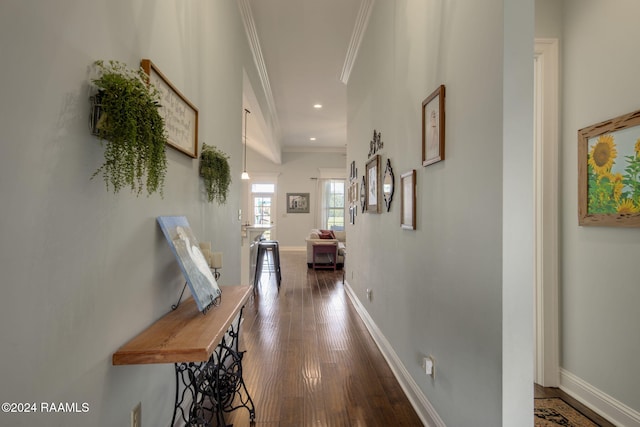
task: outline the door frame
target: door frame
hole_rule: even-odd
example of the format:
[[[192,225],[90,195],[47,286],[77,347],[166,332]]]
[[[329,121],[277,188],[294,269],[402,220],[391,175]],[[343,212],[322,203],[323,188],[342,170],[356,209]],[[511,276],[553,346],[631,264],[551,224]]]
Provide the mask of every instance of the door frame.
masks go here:
[[[534,247],[535,267],[534,271],[535,303],[534,381],[540,385],[547,387],[558,387],[560,380],[560,345],[558,265],[559,247],[558,231],[559,211],[559,174],[558,170],[559,158],[559,62],[558,39],[535,39],[534,74],[535,78],[534,91],[534,156],[535,234]]]

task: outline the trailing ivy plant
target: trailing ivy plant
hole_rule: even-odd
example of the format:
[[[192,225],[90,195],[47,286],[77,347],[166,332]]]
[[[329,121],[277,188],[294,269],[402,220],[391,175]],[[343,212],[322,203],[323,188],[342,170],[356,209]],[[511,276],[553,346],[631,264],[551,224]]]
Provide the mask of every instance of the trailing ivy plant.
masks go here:
[[[97,102],[101,104],[102,114],[97,123],[95,132],[102,141],[106,141],[103,164],[95,171],[92,178],[101,173],[108,190],[112,188],[115,194],[125,187],[130,187],[138,196],[146,185],[147,196],[157,191],[162,195],[167,166],[165,147],[167,140],[163,118],[159,115],[160,101],[160,94],[141,68],[136,70],[128,68],[125,64],[113,60],[106,62],[99,60],[94,63],[97,69],[98,77],[92,80],[98,89]]]
[[[231,180],[230,167],[228,161],[229,157],[223,152],[214,146],[210,146],[203,144],[200,160],[199,170],[200,176],[204,178],[205,188],[209,202],[216,200],[220,205],[225,204]]]

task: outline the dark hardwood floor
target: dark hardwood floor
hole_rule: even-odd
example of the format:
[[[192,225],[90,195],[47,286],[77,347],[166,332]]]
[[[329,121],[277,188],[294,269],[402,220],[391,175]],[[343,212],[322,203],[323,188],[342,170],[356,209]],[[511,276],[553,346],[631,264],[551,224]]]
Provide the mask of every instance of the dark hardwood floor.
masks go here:
[[[240,345],[246,352],[243,361],[243,376],[256,408],[256,426],[300,427],[305,426],[422,426],[421,422],[345,293],[342,280],[342,271],[312,270],[307,268],[305,252],[281,252],[282,284],[278,294],[274,274],[263,273],[262,280],[255,296],[245,306]],[[235,427],[249,426],[248,411],[240,409],[227,416],[227,422]]]
[[[258,290],[245,306],[240,345],[246,352],[243,359],[243,378],[256,406],[256,427],[351,426],[422,426],[421,422],[345,293],[342,280],[342,271],[320,270],[315,271],[307,268],[305,252],[284,252],[280,254],[283,274],[280,292],[278,294],[274,273],[264,272]],[[535,397],[559,397],[603,427],[613,427],[613,425],[560,390],[535,386]],[[237,427],[250,426],[248,412],[242,408],[227,415],[227,423]]]
[[[615,427],[615,425],[611,423],[563,391],[558,388],[553,388],[543,387],[537,384],[534,384],[534,398],[545,398],[558,397],[591,420],[592,421],[602,427]]]

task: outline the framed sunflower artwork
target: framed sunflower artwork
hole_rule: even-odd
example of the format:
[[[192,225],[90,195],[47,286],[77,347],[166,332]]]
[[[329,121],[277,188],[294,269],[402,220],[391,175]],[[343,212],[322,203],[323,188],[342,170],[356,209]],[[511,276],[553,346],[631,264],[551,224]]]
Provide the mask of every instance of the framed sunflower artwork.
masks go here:
[[[640,110],[578,130],[578,207],[579,225],[589,226],[640,227]]]

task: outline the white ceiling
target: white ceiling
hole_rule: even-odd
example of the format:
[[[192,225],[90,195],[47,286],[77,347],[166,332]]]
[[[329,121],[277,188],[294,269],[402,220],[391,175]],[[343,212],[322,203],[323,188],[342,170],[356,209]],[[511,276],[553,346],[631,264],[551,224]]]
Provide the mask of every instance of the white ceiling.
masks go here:
[[[262,59],[264,67],[261,72],[262,86],[266,86],[267,97],[270,111],[258,111],[257,115],[266,117],[273,114],[279,127],[276,131],[278,141],[266,142],[275,146],[275,151],[314,150],[321,151],[333,149],[344,150],[346,143],[346,81],[363,29],[362,22],[367,20],[372,0],[239,0],[252,49],[260,72]],[[269,157],[273,149],[259,147],[261,135],[251,129],[248,133],[248,144]],[[258,118],[253,111],[248,122],[251,128],[251,120]],[[247,20],[253,21],[253,30],[247,25]],[[313,104],[322,104],[322,109],[315,109]],[[265,89],[253,87],[255,93]],[[314,136],[317,141],[309,141]]]

